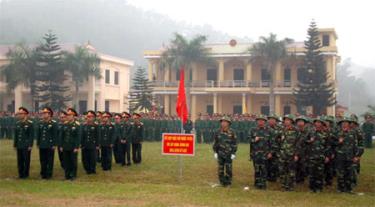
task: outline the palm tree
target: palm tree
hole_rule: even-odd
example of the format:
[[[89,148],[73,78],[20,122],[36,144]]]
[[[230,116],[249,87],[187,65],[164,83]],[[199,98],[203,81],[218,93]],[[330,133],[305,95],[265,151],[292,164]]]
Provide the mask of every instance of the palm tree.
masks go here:
[[[261,65],[265,68],[270,76],[270,81],[269,85],[270,89],[269,100],[269,112],[270,114],[274,113],[275,108],[274,83],[273,77],[275,77],[276,65],[278,62],[283,60],[287,58],[288,54],[286,46],[294,40],[287,38],[283,40],[277,40],[276,34],[271,34],[267,37],[263,37],[265,36],[260,37],[259,42],[254,43],[247,51],[251,54],[251,61]]]
[[[208,49],[204,47],[204,44],[207,40],[206,36],[202,35],[198,35],[188,41],[184,36],[175,32],[174,37],[167,48],[162,54],[160,65],[162,69],[167,66],[175,70],[184,70],[185,74],[189,74],[188,73],[191,69],[193,63],[206,65],[210,65],[214,63],[213,59],[209,54]],[[190,99],[190,93],[189,84],[187,84],[186,88],[187,102],[188,104]]]
[[[78,106],[78,100],[79,88],[84,82],[88,80],[91,75],[98,79],[101,78],[100,70],[99,65],[100,67],[100,60],[96,54],[91,52],[85,47],[77,46],[74,52],[69,52],[65,51],[63,52],[64,56],[64,64],[67,70],[71,72],[72,78],[75,85],[75,95],[76,99],[75,102],[75,106]]]
[[[1,72],[4,76],[6,80],[7,84],[7,88],[8,92],[12,91],[19,85],[24,84],[30,88],[31,102],[34,103],[34,98],[38,96],[36,96],[36,78],[37,74],[36,72],[37,68],[36,65],[38,54],[36,50],[28,47],[22,43],[18,43],[15,47],[11,49],[7,52],[6,56],[9,61],[9,63],[1,67]],[[33,108],[34,108],[34,104],[31,104]]]

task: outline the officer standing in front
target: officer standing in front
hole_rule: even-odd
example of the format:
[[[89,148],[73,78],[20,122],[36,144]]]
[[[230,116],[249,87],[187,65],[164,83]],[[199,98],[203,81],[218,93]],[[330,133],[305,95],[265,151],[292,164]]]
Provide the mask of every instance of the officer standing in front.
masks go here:
[[[133,121],[134,121],[131,125],[131,131],[132,151],[132,155],[133,163],[136,164],[140,164],[142,160],[142,144],[143,140],[144,126],[142,122],[140,121],[141,115],[137,113],[133,113]]]

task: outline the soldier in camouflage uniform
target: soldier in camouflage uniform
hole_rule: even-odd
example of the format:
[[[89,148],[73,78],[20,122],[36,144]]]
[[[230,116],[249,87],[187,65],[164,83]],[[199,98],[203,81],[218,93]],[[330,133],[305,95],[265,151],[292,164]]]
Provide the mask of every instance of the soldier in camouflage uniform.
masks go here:
[[[370,114],[366,114],[365,117],[365,121],[362,125],[361,127],[364,134],[365,142],[365,147],[368,148],[372,148],[372,137],[375,131],[375,126],[373,122],[372,121],[372,116]]]
[[[303,137],[303,142],[306,146],[306,159],[309,170],[309,187],[312,192],[320,192],[323,190],[324,170],[324,164],[329,162],[330,156],[330,150],[329,143],[327,143],[327,137],[328,135],[324,127],[324,120],[321,118],[317,118],[313,121],[315,126],[312,130],[308,135]]]
[[[16,123],[15,132],[14,147],[17,151],[17,163],[19,178],[24,179],[29,177],[30,159],[31,152],[33,144],[34,137],[33,127],[33,123],[28,117],[29,112],[26,108],[22,107],[21,106],[18,110],[17,116],[18,120]]]
[[[307,169],[305,156],[306,150],[303,146],[300,150],[300,153],[298,161],[296,163],[296,183],[303,183],[307,174]],[[303,116],[300,116],[295,119],[296,123],[297,132],[298,132],[297,136],[298,142],[303,142],[303,140],[306,140],[309,136],[310,130],[306,127],[306,123],[308,122],[307,118]]]
[[[42,111],[42,119],[39,123],[36,129],[37,145],[39,148],[40,161],[41,169],[40,176],[41,174],[42,179],[49,179],[52,177],[53,171],[54,158],[55,150],[59,143],[58,132],[58,125],[56,121],[52,120],[53,112],[49,107],[45,107]]]
[[[284,126],[282,132],[281,131],[280,146],[279,168],[280,178],[281,184],[285,191],[292,191],[294,187],[296,170],[296,163],[299,158],[299,150],[298,133],[295,127],[293,126],[294,118],[292,115],[285,115],[283,118],[283,122]]]
[[[272,157],[266,161],[267,173],[267,180],[271,182],[275,182],[276,181],[278,176],[279,176],[279,164],[278,166],[280,147],[280,141],[282,128],[281,127],[278,123],[279,119],[276,115],[271,115],[267,117],[268,119],[268,126],[270,133],[270,146],[272,154]]]
[[[358,150],[358,160],[357,162],[353,162],[353,187],[357,185],[357,179],[358,175],[360,172],[360,159],[362,155],[364,152],[364,138],[363,133],[360,127],[359,128],[358,117],[354,114],[352,114],[351,117],[352,122],[351,122],[350,126],[351,128],[354,132],[356,139]]]
[[[221,126],[219,130],[215,134],[213,138],[214,142],[213,146],[214,156],[218,161],[218,173],[220,184],[223,186],[227,186],[231,185],[232,181],[232,160],[235,159],[235,155],[237,150],[237,141],[235,133],[230,127],[231,121],[229,117],[223,117],[220,121]]]
[[[271,136],[269,128],[266,125],[267,118],[262,115],[256,118],[257,123],[257,127],[252,129],[249,136],[250,144],[250,159],[253,160],[254,174],[254,186],[259,189],[266,189],[267,174],[266,161],[267,160],[272,158],[271,145]]]
[[[353,167],[353,163],[359,162],[360,153],[358,147],[355,133],[350,127],[351,118],[345,117],[338,122],[341,128],[338,132],[337,137],[335,141],[336,149],[335,148],[336,153],[337,171],[337,188],[338,192],[343,192],[352,193],[353,185],[353,174],[354,172]]]
[[[82,138],[81,142],[82,156],[82,160],[83,166],[87,174],[96,174],[96,151],[99,147],[99,134],[98,130],[99,130],[98,126],[95,122],[96,115],[95,112],[90,110],[91,111],[87,111],[86,115],[86,119],[83,125],[82,126]]]

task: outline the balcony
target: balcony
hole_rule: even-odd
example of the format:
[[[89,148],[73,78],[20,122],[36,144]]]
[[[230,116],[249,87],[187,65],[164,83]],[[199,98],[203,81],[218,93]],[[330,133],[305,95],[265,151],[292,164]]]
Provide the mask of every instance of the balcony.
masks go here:
[[[206,81],[187,81],[185,82],[185,86],[193,88],[269,88],[270,86],[270,82],[268,81],[256,81],[236,80],[232,80],[216,81],[208,80]],[[162,81],[152,81],[152,84],[154,88],[171,88],[178,87],[179,82],[177,81],[168,81],[170,82]],[[295,84],[290,81],[276,81],[274,84],[276,89],[277,88],[291,88],[295,86]]]

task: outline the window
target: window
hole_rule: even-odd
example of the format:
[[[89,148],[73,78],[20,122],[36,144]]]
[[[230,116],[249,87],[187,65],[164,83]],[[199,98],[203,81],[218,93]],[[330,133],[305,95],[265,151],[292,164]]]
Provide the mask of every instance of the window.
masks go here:
[[[269,106],[265,105],[263,106],[261,106],[261,114],[265,115],[269,115]]]
[[[180,79],[180,70],[176,70],[176,80],[179,81]]]
[[[233,114],[242,114],[242,105],[234,105],[233,108]]]
[[[284,87],[290,87],[291,85],[291,69],[288,67],[284,69]]]
[[[117,85],[119,84],[119,72],[115,71],[114,76],[114,84]]]
[[[108,112],[110,111],[110,103],[109,105],[110,102],[109,101],[105,101],[105,111],[109,111]]]
[[[323,35],[322,40],[323,47],[324,46],[329,46],[330,44],[330,36],[328,35]]]
[[[291,114],[291,107],[288,105],[286,105],[283,107],[284,115]]]
[[[271,79],[271,75],[267,69],[262,69],[261,72],[261,80],[264,81],[270,81]]]
[[[216,81],[217,79],[217,70],[215,69],[207,69],[207,80],[212,81]]]
[[[108,84],[110,83],[110,70],[106,70],[105,73],[105,83]]]
[[[87,111],[87,101],[85,100],[80,100],[79,103],[79,113],[82,114]]]
[[[297,80],[300,82],[304,82],[303,76],[302,73],[303,75],[303,70],[305,70],[301,67],[298,67],[297,70]]]
[[[206,109],[207,114],[212,115],[213,113],[213,105],[208,105],[207,104]]]
[[[233,72],[233,80],[244,80],[244,70],[240,68],[236,68],[238,69],[234,69]]]

